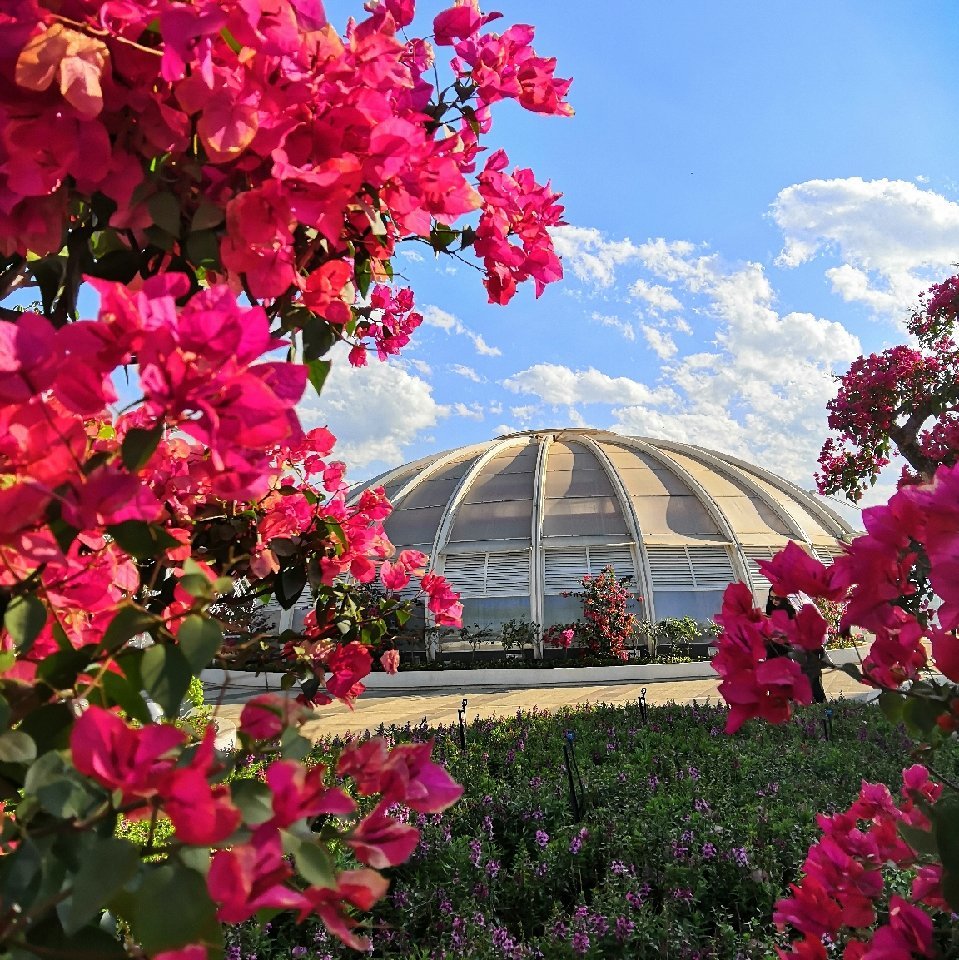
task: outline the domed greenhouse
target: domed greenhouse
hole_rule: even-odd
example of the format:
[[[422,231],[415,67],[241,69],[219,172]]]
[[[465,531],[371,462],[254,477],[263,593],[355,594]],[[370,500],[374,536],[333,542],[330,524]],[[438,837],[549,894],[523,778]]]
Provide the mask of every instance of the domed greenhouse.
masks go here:
[[[755,561],[769,558],[791,539],[823,560],[833,556],[855,531],[820,499],[761,467],[698,446],[584,429],[525,431],[437,454],[394,469],[355,489],[383,485],[395,508],[385,527],[397,549],[415,548],[430,554],[433,566],[462,596],[465,623],[495,626],[515,618],[546,626],[575,620],[580,612],[577,599],[562,594],[580,589],[582,577],[612,565],[618,577],[630,576],[642,602],[637,614],[650,621],[689,616],[705,623],[719,610],[724,589],[730,582],[744,581],[763,599],[767,585]]]

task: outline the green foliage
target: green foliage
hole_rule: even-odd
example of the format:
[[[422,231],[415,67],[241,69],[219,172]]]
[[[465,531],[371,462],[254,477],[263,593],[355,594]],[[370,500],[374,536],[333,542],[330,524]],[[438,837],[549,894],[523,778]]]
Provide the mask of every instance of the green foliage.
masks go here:
[[[412,860],[393,871],[391,893],[372,915],[373,958],[458,957],[467,960],[500,960],[504,957],[591,958],[654,957],[767,960],[782,941],[770,922],[773,905],[796,879],[810,843],[818,834],[816,812],[847,809],[865,778],[898,787],[912,745],[904,729],[872,706],[842,702],[832,705],[834,739],[822,740],[821,709],[809,708],[781,727],[749,722],[734,738],[723,735],[726,710],[714,707],[650,707],[646,726],[637,706],[596,705],[549,714],[536,711],[500,721],[476,719],[469,727],[467,752],[459,751],[455,728],[395,727],[385,733],[399,742],[436,738],[439,756],[465,788],[464,799],[442,815],[413,815],[423,838]],[[245,959],[278,960],[307,951],[337,960],[351,956],[312,921],[300,929],[283,913],[263,925],[227,928],[226,939]],[[587,792],[588,810],[582,822],[572,821],[562,760],[563,732],[571,729]],[[959,767],[959,751],[952,741],[938,755],[945,776]],[[342,744],[337,739],[319,744],[314,758],[332,766]],[[936,931],[943,956],[949,956],[950,931]],[[942,829],[941,846],[950,847],[953,834]],[[912,876],[905,871],[896,882],[908,888]]]

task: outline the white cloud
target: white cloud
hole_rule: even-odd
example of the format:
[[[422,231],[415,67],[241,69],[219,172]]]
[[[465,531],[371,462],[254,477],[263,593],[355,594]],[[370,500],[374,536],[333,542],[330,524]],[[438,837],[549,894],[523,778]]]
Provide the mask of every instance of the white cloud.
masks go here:
[[[457,416],[479,421],[483,421],[485,414],[481,404],[477,403],[470,405],[460,402],[456,402],[451,405],[451,412]]]
[[[825,404],[836,392],[832,375],[837,366],[844,367],[861,352],[859,341],[840,324],[799,311],[782,316],[775,309],[775,294],[761,264],[747,263],[725,274],[712,263],[707,271],[698,260],[686,283],[706,297],[702,312],[716,322],[715,347],[682,358],[671,369],[671,382],[681,394],[681,401],[666,408],[662,404],[625,402],[613,411],[615,431],[675,439],[720,449],[766,466],[808,487],[825,430]],[[663,268],[673,272],[677,267],[670,263]]]
[[[488,345],[482,336],[473,332],[464,330],[464,332],[473,343],[477,353],[484,356],[489,356],[493,357],[502,355],[500,348],[494,346]]]
[[[503,381],[503,386],[512,392],[532,395],[549,404],[566,406],[585,403],[656,403],[667,402],[675,396],[672,391],[662,388],[652,389],[643,383],[624,377],[611,377],[593,368],[577,371],[565,366],[542,362],[519,372]]]
[[[487,344],[483,337],[463,324],[456,316],[434,305],[426,305],[420,309],[425,325],[436,327],[450,333],[454,333],[465,336],[472,342],[477,353],[484,356],[501,356],[501,350],[497,347]]]
[[[608,327],[618,330],[621,335],[628,341],[635,341],[635,332],[632,324],[616,316],[601,314],[595,311],[591,317],[592,320]]]
[[[635,299],[643,301],[652,314],[676,311],[682,309],[682,304],[667,287],[650,283],[640,278],[635,281],[629,288],[630,295]]]
[[[570,226],[555,228],[551,233],[556,251],[573,274],[581,280],[606,288],[613,283],[616,266],[639,259],[639,250],[628,238],[618,241],[609,241],[597,228]]]
[[[519,421],[527,425],[540,410],[539,405],[531,404],[532,405],[514,406],[510,408],[510,414]]]
[[[449,369],[453,373],[478,383],[483,382],[483,378],[471,367],[461,364],[452,364]]]
[[[432,374],[432,367],[425,361],[409,357],[405,357],[405,362],[419,373],[425,376]]]
[[[402,463],[406,459],[405,448],[435,426],[449,411],[434,400],[430,384],[408,371],[402,363],[371,362],[367,367],[353,368],[347,363],[345,351],[337,347],[333,354],[334,362],[323,393],[318,398],[310,389],[297,410],[305,429],[327,424],[338,439],[334,454],[348,463],[352,470],[361,469],[374,462],[388,467]]]
[[[837,258],[841,264],[826,271],[835,292],[848,301],[862,302],[878,312],[898,314],[913,306],[921,289],[949,274],[959,248],[959,204],[908,181],[884,179],[869,181],[855,177],[829,180],[814,180],[790,186],[779,193],[771,209],[772,218],[783,231],[785,243],[777,264],[794,268],[826,253]]]
[[[671,336],[659,329],[645,323],[641,327],[641,331],[649,346],[657,355],[660,359],[665,360],[670,359],[679,351]]]
[[[407,246],[402,248],[397,251],[400,255],[412,262],[419,263],[424,262],[424,257],[417,251]]]

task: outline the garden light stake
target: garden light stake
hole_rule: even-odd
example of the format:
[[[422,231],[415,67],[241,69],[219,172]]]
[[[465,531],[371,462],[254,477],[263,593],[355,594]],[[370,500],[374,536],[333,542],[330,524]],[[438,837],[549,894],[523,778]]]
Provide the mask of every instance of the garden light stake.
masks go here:
[[[579,822],[582,818],[585,808],[585,790],[574,751],[575,733],[571,729],[564,732],[564,741],[563,748],[565,765],[569,787],[571,813],[575,822]]]
[[[462,707],[458,710],[459,728],[459,733],[461,750],[466,751],[466,735],[465,714],[468,702],[468,701],[465,697],[462,701]]]

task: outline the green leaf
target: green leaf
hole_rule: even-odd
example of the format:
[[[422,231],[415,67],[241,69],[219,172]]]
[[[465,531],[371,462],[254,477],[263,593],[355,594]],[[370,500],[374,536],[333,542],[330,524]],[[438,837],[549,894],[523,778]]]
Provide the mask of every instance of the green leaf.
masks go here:
[[[3,620],[3,626],[14,641],[20,653],[24,654],[29,651],[46,622],[47,612],[43,603],[35,595],[15,596],[7,607]]]
[[[88,833],[81,848],[80,857],[80,868],[73,878],[73,896],[63,904],[60,916],[65,932],[71,936],[94,918],[105,905],[136,873],[140,863],[139,850],[129,842],[111,837],[102,837]]]
[[[126,677],[111,671],[104,671],[100,676],[101,687],[108,702],[104,706],[117,705],[130,717],[142,723],[150,723],[152,719],[148,706],[140,694],[139,689],[134,687]]]
[[[275,578],[274,584],[276,600],[283,609],[290,609],[296,602],[306,585],[307,581],[305,566],[301,565],[284,568]]]
[[[308,369],[309,379],[317,394],[321,394],[325,383],[331,369],[332,362],[328,360],[317,359],[307,361],[306,365]]]
[[[233,803],[242,813],[244,823],[253,826],[266,822],[273,816],[272,803],[272,795],[266,784],[257,780],[247,779],[240,779],[231,781],[231,798]]]
[[[189,260],[192,264],[209,268],[217,267],[220,263],[220,248],[219,239],[213,230],[200,230],[191,233],[186,242],[186,253]]]
[[[148,560],[165,553],[168,549],[180,545],[178,541],[158,525],[139,520],[129,520],[122,523],[108,526],[107,531],[124,551],[139,560]]]
[[[179,200],[172,193],[164,191],[155,194],[148,199],[147,207],[154,224],[166,233],[174,237],[180,237],[181,221],[181,213]]]
[[[193,675],[190,665],[180,650],[175,647],[158,644],[145,650],[141,664],[141,671],[144,688],[162,709],[166,718],[176,718]]]
[[[926,735],[935,727],[937,719],[947,708],[946,704],[940,699],[929,698],[922,696],[909,698],[902,708],[902,718],[910,732]]]
[[[158,617],[132,602],[128,602],[121,606],[106,630],[100,644],[100,648],[107,651],[113,651],[119,648],[131,638],[142,633],[151,633],[160,622]]]
[[[115,249],[96,257],[96,261],[90,266],[89,272],[91,276],[122,283],[129,283],[138,272],[141,265],[141,257],[139,253],[128,249]]]
[[[336,886],[334,863],[327,849],[316,842],[303,840],[294,855],[297,871],[310,884],[317,887],[332,888]]]
[[[959,797],[945,796],[932,808],[931,815],[939,857],[942,863],[943,871],[942,889],[944,897],[954,911],[959,910]]]
[[[202,201],[193,216],[191,223],[191,231],[202,231],[209,230],[222,224],[225,219],[225,211],[223,207],[206,201]]]
[[[898,829],[900,834],[908,845],[918,854],[931,856],[937,854],[937,846],[934,831],[923,830],[900,823]]]
[[[882,691],[878,698],[878,704],[883,713],[890,722],[895,724],[901,721],[904,702],[905,698],[903,695],[893,691]]]
[[[24,719],[18,729],[29,736],[36,744],[37,752],[41,754],[51,750],[65,749],[69,744],[69,735],[75,721],[74,713],[69,705],[61,702],[45,704],[30,712]]]
[[[177,634],[178,644],[194,675],[198,675],[209,663],[221,646],[223,639],[221,628],[217,622],[192,613],[182,623]]]
[[[134,428],[129,431],[124,438],[121,448],[121,455],[124,466],[131,472],[137,472],[147,464],[157,447],[163,435],[164,425],[161,423],[150,429]]]
[[[214,946],[222,944],[222,932],[204,880],[198,873],[178,864],[165,864],[149,873],[137,892],[132,914],[129,918],[134,938],[147,954],[151,955],[176,948],[185,944],[201,942]]]
[[[172,251],[177,241],[177,237],[157,226],[152,225],[145,228],[144,233],[151,245],[161,250],[168,252]]]
[[[840,670],[848,675],[856,681],[862,681],[863,677],[862,673],[858,664],[848,663],[840,666]]]
[[[355,263],[354,279],[354,283],[361,297],[365,298],[369,290],[372,278],[370,263],[368,259],[364,259]]]
[[[25,959],[36,960],[36,956],[51,957],[63,957],[68,956],[94,958],[98,960],[123,960],[126,954],[119,940],[107,932],[94,925],[90,925],[70,935],[65,933],[56,915],[50,915],[30,928],[26,936],[27,946],[20,955]],[[36,952],[30,950],[30,945],[36,945]]]
[[[292,727],[285,727],[280,739],[280,753],[284,759],[297,760],[303,760],[312,750],[311,742],[297,733],[296,729]]]
[[[62,690],[74,685],[79,674],[87,669],[94,654],[95,648],[90,644],[78,650],[70,649],[63,649],[56,653],[45,657],[37,666],[37,677],[55,690]]]
[[[37,756],[37,750],[35,742],[26,732],[18,731],[8,731],[0,736],[0,763],[9,763],[18,764],[29,763],[35,760]]]
[[[302,327],[303,341],[303,352],[304,360],[308,362],[325,356],[336,342],[337,337],[332,325],[323,319],[309,313],[305,319]]]

